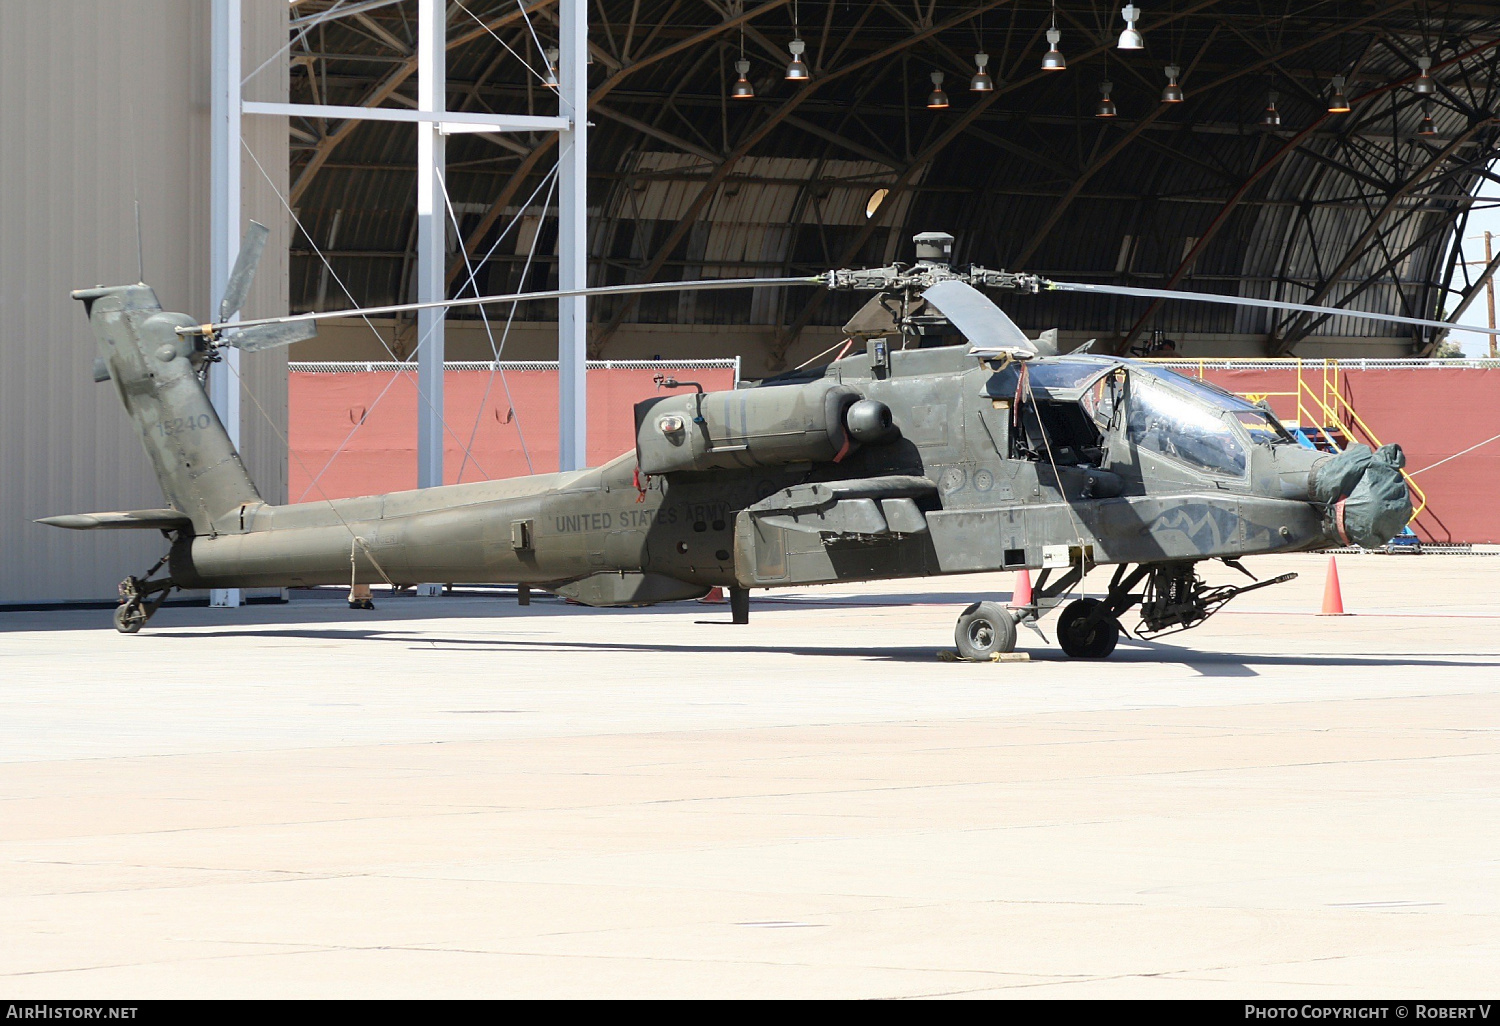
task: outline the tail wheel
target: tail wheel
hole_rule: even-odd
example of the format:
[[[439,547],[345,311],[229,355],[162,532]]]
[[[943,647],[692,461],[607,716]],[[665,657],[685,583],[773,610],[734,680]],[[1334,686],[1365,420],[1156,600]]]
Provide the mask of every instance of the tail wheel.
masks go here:
[[[1114,651],[1120,635],[1119,621],[1106,614],[1089,629],[1085,625],[1089,617],[1101,604],[1098,599],[1084,598],[1075,601],[1066,606],[1060,615],[1057,628],[1059,642],[1065,654],[1073,658],[1104,659]]]
[[[966,660],[987,661],[993,654],[1014,651],[1017,637],[1016,621],[1010,612],[994,602],[982,602],[970,605],[958,619],[955,630],[955,640],[960,656]]]
[[[128,634],[139,632],[148,620],[149,615],[137,599],[120,604],[115,611],[113,618],[115,627],[119,632]]]

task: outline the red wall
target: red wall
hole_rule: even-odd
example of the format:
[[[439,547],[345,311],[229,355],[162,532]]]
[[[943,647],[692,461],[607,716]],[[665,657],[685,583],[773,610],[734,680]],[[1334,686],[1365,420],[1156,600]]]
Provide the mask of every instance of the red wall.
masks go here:
[[[328,373],[293,371],[289,376],[289,499],[293,502],[389,492],[417,487],[416,432],[418,401],[415,371]],[[485,370],[451,370],[445,373],[445,417],[450,432],[445,435],[444,471],[445,483],[467,482],[555,471],[558,467],[557,372],[553,370],[507,370],[503,377]],[[589,466],[598,465],[634,447],[633,404],[660,393],[652,381],[657,369],[589,369],[588,374],[589,418],[587,456]],[[734,371],[727,368],[667,369],[680,380],[698,380],[709,391],[733,388]]]
[[[1370,444],[1395,442],[1405,451],[1409,475],[1500,433],[1500,369],[1412,367],[1408,368],[1340,369],[1336,381],[1337,391],[1347,399],[1374,438],[1356,429],[1352,440]],[[1499,439],[1426,472],[1417,473],[1413,479],[1426,495],[1427,505],[1412,526],[1423,540],[1444,543],[1500,543],[1500,443]],[[1245,395],[1297,391],[1297,371],[1289,368],[1245,369],[1205,369],[1203,376],[1229,390]],[[1279,417],[1289,422],[1297,419],[1297,405],[1292,396],[1269,394],[1268,400]],[[1321,398],[1324,377],[1320,364],[1302,370],[1302,380]],[[1307,411],[1311,404],[1304,389],[1304,423],[1317,423]]]
[[[294,373],[290,374],[290,500],[297,501],[379,493],[416,487],[416,389],[414,372]],[[1355,437],[1355,441],[1400,443],[1407,455],[1407,472],[1418,471],[1500,432],[1500,369],[1416,367],[1339,371],[1336,384],[1375,437]],[[445,440],[445,480],[450,483],[549,472],[557,468],[556,371],[507,371],[504,378],[486,371],[448,371],[446,377],[446,417],[452,432]],[[1500,440],[1415,477],[1428,502],[1413,527],[1424,540],[1448,543],[1500,543]],[[633,447],[633,404],[657,393],[651,369],[590,369],[588,463],[595,466]],[[1202,376],[1240,394],[1296,393],[1298,372],[1290,368],[1226,369],[1207,367]],[[681,379],[697,379],[710,391],[734,387],[731,368],[668,370]],[[1299,419],[1292,395],[1269,394],[1272,409],[1287,422]],[[1321,396],[1324,370],[1318,363],[1302,370],[1302,380]],[[523,433],[531,458],[529,466],[520,446]],[[465,462],[466,446],[474,457]]]

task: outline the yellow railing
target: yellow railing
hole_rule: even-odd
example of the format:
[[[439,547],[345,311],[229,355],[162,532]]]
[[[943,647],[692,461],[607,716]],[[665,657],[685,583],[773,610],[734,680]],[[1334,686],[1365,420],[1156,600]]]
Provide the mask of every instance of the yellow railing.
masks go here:
[[[1336,427],[1346,438],[1354,439],[1356,427],[1372,447],[1379,448],[1382,443],[1361,417],[1339,387],[1340,366],[1337,361],[1325,360],[1317,361],[1319,373],[1313,381],[1312,367],[1306,367],[1299,358],[1296,362],[1296,390],[1292,392],[1276,391],[1239,394],[1253,402],[1275,396],[1286,397],[1295,401],[1297,413],[1297,426],[1302,427],[1311,423],[1323,428]],[[1427,496],[1403,468],[1402,473],[1410,490],[1418,501],[1408,522],[1414,521],[1427,505]],[[1204,378],[1207,363],[1215,361],[1198,360],[1197,377]],[[1256,361],[1236,359],[1236,363],[1252,363]]]

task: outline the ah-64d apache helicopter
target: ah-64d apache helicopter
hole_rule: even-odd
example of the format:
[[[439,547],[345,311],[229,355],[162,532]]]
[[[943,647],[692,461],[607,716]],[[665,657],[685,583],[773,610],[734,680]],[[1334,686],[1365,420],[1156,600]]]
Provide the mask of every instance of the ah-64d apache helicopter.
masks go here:
[[[919,234],[916,265],[833,271],[813,279],[745,279],[625,286],[445,301],[446,306],[584,294],[810,283],[876,293],[847,327],[864,351],[730,392],[673,392],[636,405],[636,448],[595,469],[277,506],[262,501],[203,389],[206,368],[225,344],[253,350],[312,336],[319,313],[228,324],[246,294],[265,232],[254,224],[213,325],[163,310],[145,284],[79,290],[99,344],[94,376],[113,383],[154,465],[170,509],[50,517],[40,522],[63,528],[158,528],[171,549],[145,577],[123,581],[115,624],[124,633],[139,631],[171,589],[280,587],[388,581],[524,583],[594,606],[633,606],[700,597],[717,585],[729,589],[734,622],[747,622],[750,589],[1002,570],[1040,569],[1031,605],[1013,610],[981,600],[960,615],[954,635],[962,657],[979,660],[1014,648],[1018,623],[1034,621],[1064,600],[1094,566],[1115,565],[1104,597],[1075,599],[1062,610],[1055,633],[1068,656],[1102,658],[1113,652],[1124,612],[1139,605],[1141,635],[1194,627],[1235,595],[1290,578],[1209,587],[1198,565],[1216,559],[1240,571],[1243,556],[1386,543],[1412,515],[1399,448],[1355,446],[1335,456],[1299,446],[1268,410],[1199,381],[1131,359],[1055,351],[1055,331],[1030,340],[979,288],[1096,291],[1317,310],[1296,304],[1045,281],[1037,276],[950,266],[951,236]],[[1445,322],[1379,317],[1447,329]],[[961,344],[920,345],[958,336]]]

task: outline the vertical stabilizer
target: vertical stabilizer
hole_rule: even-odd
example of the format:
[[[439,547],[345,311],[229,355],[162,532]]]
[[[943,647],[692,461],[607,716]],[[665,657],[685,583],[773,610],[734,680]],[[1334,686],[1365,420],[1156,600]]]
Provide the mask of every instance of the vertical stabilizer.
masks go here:
[[[167,501],[192,520],[195,535],[238,531],[242,506],[262,502],[205,391],[199,376],[204,354],[195,351],[194,338],[178,335],[175,329],[196,324],[188,315],[163,312],[152,288],[141,284],[74,291],[73,297],[85,303],[98,346],[97,368],[107,371],[152,462]]]

